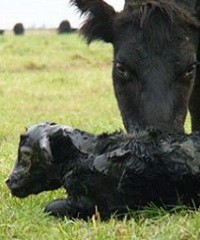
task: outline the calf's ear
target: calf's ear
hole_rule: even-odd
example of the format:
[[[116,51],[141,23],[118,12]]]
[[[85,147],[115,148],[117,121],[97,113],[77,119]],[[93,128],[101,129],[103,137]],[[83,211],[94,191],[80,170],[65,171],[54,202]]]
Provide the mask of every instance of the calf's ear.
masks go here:
[[[51,150],[50,146],[50,142],[48,137],[47,136],[43,136],[40,140],[39,138],[39,148],[41,155],[40,155],[42,159],[41,160],[46,163],[49,164],[51,164],[53,159]]]
[[[80,10],[81,14],[86,16],[86,20],[80,30],[80,32],[84,37],[86,40],[88,44],[96,40],[102,40],[105,42],[110,42],[111,44],[113,37],[113,29],[112,31],[113,20],[116,13],[113,7],[106,3],[102,0],[71,0],[71,4],[75,6]]]

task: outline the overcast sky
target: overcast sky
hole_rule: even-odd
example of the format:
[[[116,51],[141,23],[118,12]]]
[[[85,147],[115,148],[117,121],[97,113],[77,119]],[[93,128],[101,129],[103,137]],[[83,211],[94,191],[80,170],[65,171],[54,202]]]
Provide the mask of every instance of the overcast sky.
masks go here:
[[[12,29],[17,22],[22,22],[25,28],[34,26],[35,27],[40,27],[44,26],[49,28],[57,28],[60,22],[66,19],[70,21],[72,27],[76,27],[81,23],[79,16],[76,12],[74,8],[69,6],[69,0],[0,0],[0,29]],[[115,10],[121,10],[124,4],[124,0],[104,0],[114,6]]]

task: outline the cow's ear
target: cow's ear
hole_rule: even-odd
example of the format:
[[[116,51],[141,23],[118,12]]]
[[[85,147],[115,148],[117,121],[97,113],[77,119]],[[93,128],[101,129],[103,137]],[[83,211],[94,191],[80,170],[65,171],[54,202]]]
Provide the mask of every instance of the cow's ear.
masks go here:
[[[106,42],[112,42],[113,36],[113,29],[112,31],[113,20],[116,13],[113,7],[106,3],[102,0],[71,0],[72,5],[76,6],[80,11],[80,12],[86,16],[86,20],[80,30],[81,34],[83,35],[86,40],[88,44],[95,40],[102,40]]]

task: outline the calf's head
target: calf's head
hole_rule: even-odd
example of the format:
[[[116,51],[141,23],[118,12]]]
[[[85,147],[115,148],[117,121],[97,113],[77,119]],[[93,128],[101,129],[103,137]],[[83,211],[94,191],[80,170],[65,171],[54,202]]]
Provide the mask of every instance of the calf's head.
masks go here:
[[[161,129],[172,131],[177,130],[182,132],[187,110],[188,102],[193,84],[193,78],[195,62],[195,47],[190,41],[188,35],[198,27],[198,23],[186,10],[182,10],[174,1],[158,0],[160,1],[144,0],[130,0],[126,2],[122,11],[118,13],[109,5],[101,0],[72,0],[71,2],[84,14],[86,14],[86,20],[80,31],[89,43],[95,40],[101,40],[111,43],[114,49],[113,70],[113,81],[114,89],[125,127],[128,132],[131,132],[135,125],[149,125]]]
[[[36,125],[29,128],[25,134],[21,135],[20,140],[17,159],[13,170],[11,174],[6,182],[8,186],[11,191],[12,195],[22,198],[27,196],[31,194],[37,194],[43,191],[58,189],[61,185],[61,183],[58,172],[56,168],[52,163],[52,157],[49,139],[46,133],[46,128],[50,128],[50,124],[44,123],[45,124]]]

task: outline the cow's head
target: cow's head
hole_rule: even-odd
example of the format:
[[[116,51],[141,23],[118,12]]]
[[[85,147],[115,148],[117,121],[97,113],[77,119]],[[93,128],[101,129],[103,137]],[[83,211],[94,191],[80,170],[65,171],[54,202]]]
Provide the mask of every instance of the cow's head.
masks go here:
[[[195,66],[195,47],[189,38],[191,32],[196,30],[199,26],[196,20],[190,14],[173,1],[133,0],[126,1],[124,8],[121,12],[117,13],[110,5],[101,0],[73,0],[72,3],[80,10],[82,14],[86,14],[86,20],[80,31],[89,43],[95,40],[101,40],[111,43],[114,49],[113,72],[113,81],[114,89],[125,127],[128,132],[132,131],[134,125],[150,125],[159,129],[163,129],[171,131],[175,130],[182,131],[187,111],[188,102],[193,84],[193,78]]]

